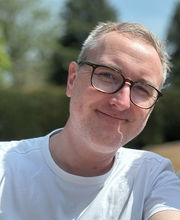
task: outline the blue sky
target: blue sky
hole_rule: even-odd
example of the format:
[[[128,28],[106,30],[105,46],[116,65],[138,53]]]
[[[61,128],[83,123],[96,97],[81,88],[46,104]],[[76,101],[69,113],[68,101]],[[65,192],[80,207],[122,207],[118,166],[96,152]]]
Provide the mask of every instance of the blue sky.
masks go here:
[[[180,2],[180,0],[110,0],[109,2],[113,5],[120,14],[120,18],[119,16],[120,21],[127,21],[140,23],[144,25],[148,28],[157,36],[162,40],[165,40],[166,35],[168,26],[172,16],[173,15],[176,3]]]
[[[108,0],[112,6],[116,9],[119,15],[119,21],[125,21],[141,23],[142,24],[148,28],[157,36],[162,40],[165,40],[166,38],[167,29],[175,8],[176,3],[180,1],[180,0]],[[51,6],[51,7],[55,9],[55,11],[59,12],[59,10],[63,5],[66,0],[46,0]],[[73,1],[76,2],[75,0]]]

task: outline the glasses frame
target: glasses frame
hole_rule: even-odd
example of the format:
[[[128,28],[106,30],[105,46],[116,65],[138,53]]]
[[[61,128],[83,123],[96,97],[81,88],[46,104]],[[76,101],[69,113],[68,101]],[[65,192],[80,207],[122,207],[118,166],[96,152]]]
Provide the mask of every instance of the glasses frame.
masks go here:
[[[151,87],[157,91],[157,97],[154,103],[149,107],[144,107],[137,105],[139,104],[134,103],[131,97],[131,90],[134,85],[138,83],[139,83],[139,81],[133,81],[129,79],[124,77],[124,76],[121,72],[121,71],[113,67],[110,67],[105,65],[95,64],[88,61],[80,61],[79,60],[78,65],[83,65],[85,64],[92,67],[92,71],[90,80],[91,82],[91,86],[97,90],[103,93],[108,94],[113,94],[117,92],[122,88],[123,88],[126,82],[128,82],[130,85],[130,101],[136,106],[143,109],[149,109],[153,107],[161,96],[163,96],[163,95],[158,89],[151,85],[147,83],[144,83],[140,82],[141,83],[145,85],[147,85]],[[111,70],[115,71],[119,74],[120,74],[123,80],[122,86],[121,84],[115,91],[111,92],[106,92],[95,87],[93,83],[93,78],[94,72],[98,67],[102,67],[107,68]]]

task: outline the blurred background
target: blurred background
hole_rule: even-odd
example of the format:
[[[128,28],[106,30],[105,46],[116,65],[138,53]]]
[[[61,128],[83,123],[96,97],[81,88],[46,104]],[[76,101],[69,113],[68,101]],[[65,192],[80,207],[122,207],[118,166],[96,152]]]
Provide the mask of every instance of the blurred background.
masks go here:
[[[180,0],[153,0],[149,1],[139,0],[134,1],[130,0],[61,0],[0,0],[0,140],[2,141],[35,137],[45,134],[56,128],[64,126],[68,116],[68,107],[69,101],[65,94],[65,87],[67,76],[68,65],[70,61],[76,60],[82,43],[87,36],[89,32],[98,22],[109,21],[124,21],[137,22],[143,24],[165,43],[167,50],[171,56],[171,61],[173,65],[171,74],[167,81],[167,87],[163,91],[163,96],[157,104],[144,131],[134,140],[126,146],[129,147],[156,151],[164,156],[168,157],[172,160],[176,170],[180,170],[180,57]]]

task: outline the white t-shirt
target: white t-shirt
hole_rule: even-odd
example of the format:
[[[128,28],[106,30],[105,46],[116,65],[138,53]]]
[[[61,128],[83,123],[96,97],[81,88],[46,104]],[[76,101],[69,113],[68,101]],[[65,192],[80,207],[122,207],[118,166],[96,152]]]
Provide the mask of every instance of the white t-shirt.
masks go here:
[[[173,171],[170,161],[160,156],[153,153],[137,150],[128,149],[121,147],[117,153],[113,167],[109,172],[102,176],[90,177],[81,177],[70,174],[64,171],[56,165],[51,156],[49,149],[49,135],[43,137],[19,141],[5,142],[0,142],[0,219],[3,220],[148,220],[150,216],[159,211],[171,209],[176,209],[180,210],[180,181],[176,176]]]

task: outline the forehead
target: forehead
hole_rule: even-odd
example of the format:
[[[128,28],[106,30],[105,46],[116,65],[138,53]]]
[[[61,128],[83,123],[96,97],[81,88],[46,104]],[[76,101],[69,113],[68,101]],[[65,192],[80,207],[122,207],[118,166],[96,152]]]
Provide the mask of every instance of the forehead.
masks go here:
[[[163,78],[163,69],[161,61],[157,52],[155,48],[151,45],[141,39],[133,37],[133,36],[116,32],[111,32],[102,36],[98,41],[95,48],[91,51],[88,57],[92,62],[99,64],[109,65],[118,68],[128,75],[128,77],[135,76],[139,77],[142,76],[151,79],[152,83],[156,83],[160,88]]]
[[[120,53],[121,51],[126,50],[127,54],[129,52],[131,52],[134,50],[136,53],[138,48],[141,52],[148,53],[151,51],[153,51],[156,56],[158,60],[160,60],[159,56],[155,48],[151,43],[146,40],[128,33],[123,33],[112,31],[114,32],[110,32],[103,35],[98,39],[96,45],[94,49],[97,52],[102,50],[109,49],[114,52]]]

